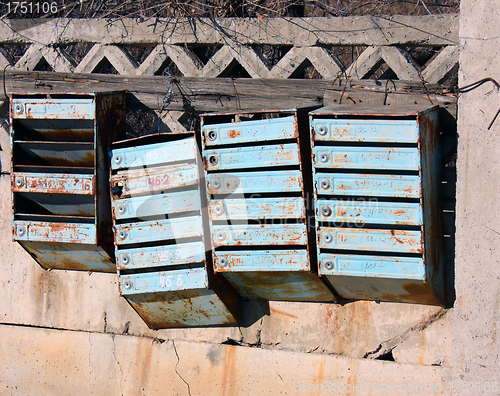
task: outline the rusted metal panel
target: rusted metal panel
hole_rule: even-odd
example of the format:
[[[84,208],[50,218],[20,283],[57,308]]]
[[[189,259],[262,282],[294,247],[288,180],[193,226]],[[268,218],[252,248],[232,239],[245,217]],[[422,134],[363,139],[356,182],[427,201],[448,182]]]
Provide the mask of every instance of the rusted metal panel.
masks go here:
[[[114,258],[108,178],[109,174],[107,158],[103,155],[109,140],[124,132],[125,120],[125,93],[103,93],[73,94],[52,92],[48,94],[10,94],[10,121],[12,153],[11,165],[13,205],[13,237],[45,268],[114,272]]]
[[[50,269],[110,272],[115,270],[115,264],[108,253],[102,248],[95,244],[86,244],[78,240],[77,244],[73,241],[70,243],[55,241],[44,242],[29,240],[21,242],[23,247],[42,268]]]
[[[205,166],[208,171],[255,168],[267,167],[284,166],[299,165],[299,153],[297,143],[288,143],[286,144],[278,144],[263,146],[243,147],[229,148],[214,150],[206,150],[204,153]]]
[[[230,225],[212,225],[211,230],[214,245],[219,246],[241,246],[264,245],[305,245],[307,242],[307,232],[305,224],[245,224],[241,225],[235,224]]]
[[[54,193],[66,194],[95,195],[95,175],[57,174],[29,173],[15,172],[11,176],[11,188],[12,192]]]
[[[303,188],[303,179],[300,171],[296,170],[281,171],[234,173],[215,173],[206,175],[208,194],[222,194],[226,195],[231,194],[262,193],[279,192],[300,192]]]
[[[156,166],[161,164],[165,164],[180,161],[186,161],[193,160],[197,156],[196,143],[193,139],[183,139],[170,142],[152,144],[148,144],[147,147],[143,146],[139,146],[113,149],[111,155],[111,169],[115,170],[127,168],[144,167]]]
[[[318,248],[331,249],[360,250],[413,253],[422,253],[421,231],[397,230],[384,230],[376,229],[352,228],[318,227]]]
[[[13,225],[14,239],[18,241],[60,242],[63,243],[76,243],[91,244],[96,243],[96,230],[94,224],[62,223],[36,222],[30,221],[14,221]]]
[[[191,243],[181,243],[172,245],[168,245],[130,249],[124,249],[119,251],[116,258],[117,262],[117,266],[119,270],[146,268],[151,268],[163,266],[169,266],[185,264],[192,264],[205,261],[205,246],[203,242],[195,242]]]
[[[209,205],[210,215],[213,220],[249,220],[268,219],[305,218],[305,207],[303,198],[293,197],[288,198],[281,198],[278,200],[275,198],[258,198],[236,199],[210,200]]]
[[[144,221],[140,222],[115,225],[115,242],[117,245],[126,244],[151,242],[165,240],[170,240],[182,238],[196,237],[202,235],[202,220],[200,216],[191,216],[189,217],[175,218],[163,220]]]
[[[418,130],[413,120],[383,120],[377,119],[377,120],[323,119],[314,119],[311,127],[316,141],[355,142],[378,142],[417,143],[418,139]]]
[[[239,294],[244,298],[249,299],[262,299],[264,295],[268,300],[289,301],[292,295],[294,301],[301,301],[305,302],[318,301],[333,301],[332,293],[322,282],[318,282],[318,275],[307,271],[294,272],[296,271],[284,271],[278,272],[271,270],[267,272],[224,272],[224,277],[237,289]]]
[[[315,193],[322,195],[357,196],[398,197],[405,198],[419,198],[421,195],[421,185],[419,176],[403,175],[384,175],[362,174],[336,173],[325,173],[319,172],[314,175],[315,187]]]
[[[307,249],[299,250],[286,249],[288,250],[265,250],[259,251],[255,250],[249,251],[218,251],[214,252],[214,269],[219,272],[269,272],[267,271],[277,272],[276,277],[279,272],[294,271],[309,271],[309,259]]]
[[[113,208],[114,216],[118,219],[144,218],[149,216],[171,214],[190,211],[201,210],[201,198],[198,190],[182,191],[156,195],[141,196],[122,199],[113,200]]]
[[[310,158],[309,145],[301,146],[301,140],[308,142],[307,109],[293,109],[256,112],[223,113],[202,115],[202,128],[203,156],[206,173],[211,239],[214,257],[214,271],[221,274],[245,298],[303,301],[334,301],[335,297],[325,281],[317,276],[316,261],[310,259],[309,247],[308,218],[305,197],[312,193],[312,184],[309,177],[310,165],[308,159],[304,162],[301,158]],[[287,219],[278,224],[271,219]]]
[[[159,191],[167,189],[178,188],[198,184],[198,174],[197,169],[190,164],[180,164],[163,167],[141,170],[122,171],[113,178],[113,187],[121,189],[121,197]]]
[[[210,146],[230,144],[267,141],[289,139],[297,138],[297,128],[294,127],[295,118],[291,116],[280,118],[242,121],[229,123],[215,124],[208,126],[202,127],[202,134],[206,147]]]
[[[195,268],[193,269],[188,269],[164,271],[155,273],[147,273],[127,275],[120,275],[119,282],[119,286],[121,295],[126,296],[129,294],[146,293],[151,293],[167,291],[178,291],[194,289],[203,289],[208,288],[208,278],[206,268]]]
[[[26,119],[89,119],[91,120],[95,118],[95,103],[93,99],[52,99],[15,98],[12,103],[12,114],[13,118]]]
[[[422,258],[408,257],[363,256],[342,254],[326,254],[324,253],[319,255],[319,262],[320,274],[329,276],[335,274],[357,276],[414,279],[419,279],[424,280],[425,276],[425,271]]]
[[[367,201],[351,201],[329,200],[318,200],[316,203],[316,217],[319,221],[341,223],[357,223],[403,225],[410,225],[415,226],[422,225],[422,211],[420,203],[406,202],[381,202],[377,200]]]
[[[346,169],[364,169],[373,170],[377,169],[384,170],[399,170],[418,171],[420,167],[420,156],[418,148],[394,147],[390,148],[382,147],[373,147],[341,146],[337,147],[323,146],[319,146],[313,148],[314,164],[317,168]]]
[[[221,303],[221,297],[211,289],[190,289],[181,291],[148,293],[138,294],[128,294],[126,299],[151,329],[193,327],[202,326],[233,325],[237,324],[234,314],[227,306]]]
[[[444,296],[442,232],[439,191],[440,172],[439,137],[437,106],[426,108],[415,106],[385,106],[377,109],[357,106],[328,106],[310,113],[313,163],[317,242],[320,275],[324,275],[340,296],[349,299],[369,299],[443,305]],[[357,173],[341,171],[355,169]],[[346,197],[341,200],[332,197]]]
[[[116,143],[117,147],[112,149],[110,153],[113,168],[110,182],[115,236],[116,255],[120,292],[151,328],[160,328],[219,325],[237,323],[234,314],[238,299],[236,292],[206,268],[206,242],[204,232],[204,223],[207,213],[201,202],[200,165],[194,135],[190,132],[187,136],[165,135],[152,135],[147,139],[141,138]]]

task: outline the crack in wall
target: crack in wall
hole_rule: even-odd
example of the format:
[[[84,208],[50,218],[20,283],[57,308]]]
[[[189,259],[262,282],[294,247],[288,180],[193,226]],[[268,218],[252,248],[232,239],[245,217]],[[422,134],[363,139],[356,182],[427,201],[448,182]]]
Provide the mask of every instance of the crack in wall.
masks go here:
[[[112,353],[114,358],[117,364],[121,374],[119,382],[121,396],[123,396],[122,382],[123,378],[123,371],[119,362],[116,355],[116,348],[115,339],[115,335],[112,335],[112,346],[113,344]]]
[[[177,369],[177,367],[180,361],[180,358],[176,348],[174,340],[172,340],[172,343],[175,354],[177,358],[177,361],[174,369],[179,378],[184,382],[187,386],[188,395],[191,396],[190,390],[190,386],[188,382],[181,376]]]
[[[448,309],[442,308],[437,312],[429,317],[429,320],[411,327],[405,331],[401,334],[381,343],[375,350],[367,352],[362,358],[369,359],[380,359],[384,356],[392,355],[392,351],[398,346],[408,339],[411,335],[417,332],[421,332],[426,329],[426,328],[440,319],[448,312]]]

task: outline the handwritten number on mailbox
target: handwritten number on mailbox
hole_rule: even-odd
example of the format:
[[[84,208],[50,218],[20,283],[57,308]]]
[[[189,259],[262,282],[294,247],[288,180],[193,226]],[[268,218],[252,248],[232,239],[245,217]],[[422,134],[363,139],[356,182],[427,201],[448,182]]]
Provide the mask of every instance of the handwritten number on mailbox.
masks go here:
[[[169,275],[169,276],[162,275],[161,277],[160,275],[159,283],[161,288],[166,288],[172,286],[172,279],[173,275]],[[181,286],[182,284],[182,274],[181,274],[177,276],[177,280],[176,282],[177,286]]]

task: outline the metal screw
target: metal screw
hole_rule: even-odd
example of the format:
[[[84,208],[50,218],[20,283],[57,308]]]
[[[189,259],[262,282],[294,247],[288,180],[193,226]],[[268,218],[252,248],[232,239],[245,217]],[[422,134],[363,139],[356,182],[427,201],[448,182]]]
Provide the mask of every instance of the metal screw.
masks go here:
[[[19,226],[16,231],[16,234],[20,237],[21,237],[25,236],[26,232],[26,228],[23,226]]]
[[[218,163],[218,159],[217,156],[213,155],[209,157],[209,162],[211,165],[215,165]]]
[[[327,233],[326,232],[323,236],[323,239],[325,243],[331,243],[333,240],[333,236],[331,234]]]
[[[222,267],[226,267],[228,264],[228,259],[224,257],[220,259],[219,262],[220,266]]]
[[[128,290],[132,288],[133,286],[133,282],[131,280],[127,279],[125,280],[124,280],[122,284],[124,289]]]
[[[329,180],[327,179],[323,179],[320,181],[320,185],[321,189],[326,190],[330,189],[331,185]]]
[[[126,211],[126,204],[119,204],[117,208],[117,212],[121,215],[123,215]]]
[[[213,184],[213,188],[216,189],[220,189],[222,185],[222,184],[220,179],[215,179],[212,184]]]
[[[325,269],[330,270],[332,270],[334,267],[334,265],[332,261],[327,261],[323,263],[325,264],[324,265]]]
[[[23,114],[24,110],[24,106],[21,104],[16,104],[15,107],[15,113],[21,115],[19,114]]]
[[[328,131],[326,127],[324,126],[320,126],[318,129],[318,134],[323,136],[327,134]]]
[[[327,153],[321,153],[320,156],[320,162],[321,162],[325,163],[329,161],[329,157]]]
[[[130,264],[131,260],[130,256],[128,254],[124,254],[122,257],[122,264],[126,265],[129,264]]]
[[[24,179],[21,177],[16,177],[15,181],[15,185],[18,187],[23,187],[24,185]]]
[[[217,239],[221,241],[225,240],[226,238],[226,233],[223,231],[218,231],[216,234]]]
[[[330,216],[332,213],[332,209],[328,206],[323,206],[321,209],[321,214],[326,217]]]
[[[223,210],[222,206],[218,205],[217,204],[214,208],[214,211],[216,215],[221,215],[223,214]]]
[[[127,238],[128,235],[126,231],[124,230],[120,230],[118,234],[119,239],[123,240]]]
[[[121,163],[123,159],[123,156],[119,154],[117,154],[114,158],[115,165],[116,163],[117,165]]]
[[[217,139],[217,132],[213,130],[209,130],[211,131],[208,131],[207,136],[209,140],[213,141]]]

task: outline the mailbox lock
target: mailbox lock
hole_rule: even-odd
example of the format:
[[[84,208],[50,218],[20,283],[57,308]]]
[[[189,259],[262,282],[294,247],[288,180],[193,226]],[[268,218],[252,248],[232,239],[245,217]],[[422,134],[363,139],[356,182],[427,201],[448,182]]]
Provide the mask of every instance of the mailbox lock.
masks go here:
[[[332,261],[325,261],[324,263],[324,267],[328,270],[332,270],[334,267],[334,265]]]
[[[326,135],[328,131],[326,127],[324,126],[320,126],[318,129],[318,134],[322,136]]]
[[[130,264],[131,260],[130,256],[128,254],[124,254],[122,257],[122,261],[121,259],[123,265],[127,265]]]
[[[217,139],[217,132],[213,130],[209,130],[211,131],[208,131],[207,136],[209,140],[213,141]]]
[[[120,230],[118,233],[118,235],[119,239],[123,240],[127,238],[127,236],[128,236],[126,231],[124,230]]]
[[[324,163],[328,162],[329,158],[328,154],[326,153],[321,153],[320,156],[320,162]]]
[[[23,226],[19,226],[16,231],[16,234],[20,237],[22,237],[26,235],[26,228]]]
[[[325,243],[331,243],[333,240],[333,236],[331,234],[327,233],[326,232],[323,236],[323,239]]]
[[[118,214],[123,215],[126,211],[126,206],[125,204],[121,204],[117,206],[117,208]]]
[[[217,156],[213,155],[212,154],[209,158],[209,163],[212,165],[217,165],[218,161],[218,160]]]
[[[320,181],[320,185],[321,189],[326,190],[330,189],[331,185],[329,180],[327,179],[323,179]]]
[[[332,213],[332,209],[328,206],[323,206],[321,209],[321,214],[326,217],[330,216]]]
[[[123,285],[122,283],[124,289],[129,290],[133,287],[133,282],[131,280],[127,279],[123,281]]]
[[[114,157],[114,161],[116,165],[120,164],[122,162],[123,158],[123,156],[119,154],[118,154]]]
[[[216,234],[217,239],[221,241],[225,240],[226,238],[226,233],[223,231],[218,231]]]
[[[16,187],[23,187],[24,185],[24,179],[21,177],[16,177],[15,182]]]
[[[213,188],[216,189],[220,189],[222,185],[222,184],[220,179],[215,179],[212,184],[213,184]]]
[[[222,267],[226,267],[228,265],[228,261],[227,258],[224,257],[220,259],[219,262],[220,266]]]
[[[24,110],[24,106],[21,104],[16,104],[15,107],[15,113],[19,115],[22,114],[23,114]]]
[[[214,211],[216,215],[221,215],[223,214],[223,210],[222,206],[218,205],[217,204],[214,208]]]

